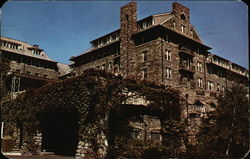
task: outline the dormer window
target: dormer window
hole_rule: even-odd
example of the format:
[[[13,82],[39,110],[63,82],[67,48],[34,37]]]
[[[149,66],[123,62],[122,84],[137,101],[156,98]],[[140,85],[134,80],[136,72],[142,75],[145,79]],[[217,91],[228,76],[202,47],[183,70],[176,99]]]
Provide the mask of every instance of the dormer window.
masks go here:
[[[190,36],[193,37],[193,30],[190,31]]]
[[[41,50],[36,49],[32,49],[31,52],[36,55],[41,55]]]
[[[181,14],[181,19],[185,21],[186,17],[184,14]]]
[[[184,33],[184,28],[185,28],[182,24],[181,29],[181,33]]]

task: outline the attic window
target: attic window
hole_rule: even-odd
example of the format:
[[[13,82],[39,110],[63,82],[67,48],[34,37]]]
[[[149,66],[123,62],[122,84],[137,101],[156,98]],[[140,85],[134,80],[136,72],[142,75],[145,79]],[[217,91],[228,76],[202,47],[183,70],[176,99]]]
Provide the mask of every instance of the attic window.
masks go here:
[[[183,14],[181,14],[181,19],[184,20],[186,19],[186,16]]]

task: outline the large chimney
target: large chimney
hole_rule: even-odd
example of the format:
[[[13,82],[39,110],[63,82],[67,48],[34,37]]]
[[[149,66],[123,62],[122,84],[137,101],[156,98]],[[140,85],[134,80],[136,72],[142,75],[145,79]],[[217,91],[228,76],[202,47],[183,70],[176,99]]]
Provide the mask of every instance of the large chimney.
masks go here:
[[[135,44],[131,36],[137,32],[137,6],[136,2],[130,2],[130,3],[122,7],[120,11],[120,60],[121,72],[124,77],[133,76],[137,75],[136,74],[136,59],[135,48]]]
[[[190,24],[190,13],[189,8],[186,7],[180,4],[181,3],[174,2],[172,5],[172,11],[174,15],[177,19],[186,23],[186,24]]]

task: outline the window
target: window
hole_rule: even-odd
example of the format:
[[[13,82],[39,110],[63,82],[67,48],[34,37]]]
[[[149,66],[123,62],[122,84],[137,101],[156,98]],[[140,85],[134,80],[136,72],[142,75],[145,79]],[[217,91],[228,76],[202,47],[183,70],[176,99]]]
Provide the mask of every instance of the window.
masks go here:
[[[19,73],[22,71],[20,69],[16,69],[16,72]]]
[[[169,40],[169,35],[167,33],[165,36],[165,40],[168,44]]]
[[[197,71],[203,72],[201,71],[203,71],[202,64],[201,62],[197,62]]]
[[[226,86],[222,85],[222,90],[223,94],[225,91],[225,87]]]
[[[181,33],[184,33],[185,28],[182,24],[181,29]]]
[[[143,62],[147,61],[147,51],[143,51],[142,56],[142,60]]]
[[[212,74],[213,72],[213,71],[212,67],[207,67],[207,72],[208,74]]]
[[[103,70],[105,70],[105,64],[101,65],[100,69]]]
[[[203,79],[202,78],[198,78],[198,86],[199,88],[203,88]]]
[[[184,14],[181,14],[181,19],[183,20],[187,19],[186,18]]]
[[[171,79],[172,77],[172,73],[171,68],[166,68],[166,78]]]
[[[146,68],[142,70],[142,78],[145,79],[147,78],[147,68]]]
[[[130,134],[131,137],[135,139],[138,139],[139,137],[139,133],[140,131],[136,129],[132,130],[132,132]]]
[[[44,74],[43,76],[44,78],[48,78],[48,75]]]
[[[197,48],[197,54],[200,55],[201,55],[200,48]]]
[[[208,90],[213,90],[214,84],[213,82],[209,81],[208,82]]]
[[[30,71],[26,71],[27,76],[28,75],[31,75],[31,72]]]
[[[220,84],[217,84],[217,91],[220,92],[221,91],[221,87]]]
[[[112,66],[112,62],[109,62],[108,65],[108,69],[111,70]]]
[[[143,22],[143,29],[147,28],[147,23],[145,22],[147,21]]]
[[[36,74],[34,75],[38,77],[40,75],[38,73],[34,73]]]
[[[171,61],[171,51],[166,49],[165,52],[165,59],[169,61]]]
[[[151,139],[156,140],[160,140],[160,133],[158,132],[151,132]]]

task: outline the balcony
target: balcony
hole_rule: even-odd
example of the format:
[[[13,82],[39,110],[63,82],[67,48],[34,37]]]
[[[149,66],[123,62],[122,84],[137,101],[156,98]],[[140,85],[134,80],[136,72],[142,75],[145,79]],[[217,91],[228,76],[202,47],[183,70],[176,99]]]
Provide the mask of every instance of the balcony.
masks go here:
[[[205,91],[201,90],[197,90],[196,93],[196,95],[204,96],[205,95]]]
[[[188,79],[184,78],[178,82],[180,83],[178,84],[183,85],[189,87],[187,88],[195,89],[195,82],[192,80],[189,81]]]
[[[219,93],[215,92],[216,91],[211,91],[210,94],[211,97],[218,97]]]
[[[195,66],[193,64],[189,64],[183,61],[183,63],[182,61],[179,65],[179,69],[182,70],[183,70],[194,73],[195,71]]]
[[[195,54],[189,49],[183,46],[179,46],[179,53],[181,53],[192,56],[195,56]]]

